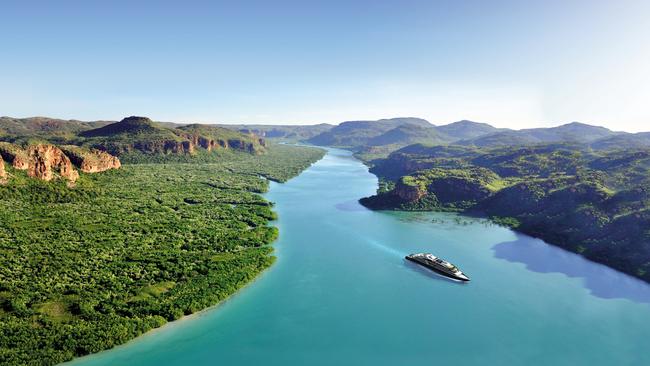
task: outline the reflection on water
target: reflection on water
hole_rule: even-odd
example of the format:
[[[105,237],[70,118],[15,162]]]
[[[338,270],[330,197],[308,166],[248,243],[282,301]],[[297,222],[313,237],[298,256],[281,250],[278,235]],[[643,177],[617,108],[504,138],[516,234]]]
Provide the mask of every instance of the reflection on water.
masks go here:
[[[499,226],[487,219],[460,215],[453,213],[445,213],[445,216],[441,216],[439,212],[423,212],[401,211],[386,211],[393,215],[400,221],[406,223],[420,223],[428,225],[435,224],[437,228],[450,229],[457,229],[464,230],[464,227],[472,225],[481,225],[487,228]]]
[[[612,269],[603,265],[596,264],[576,254],[548,244],[539,239],[535,239],[521,235],[517,235],[517,241],[499,243],[492,248],[496,257],[507,261],[525,264],[527,269],[540,273],[561,273],[573,278],[582,278],[583,286],[590,291],[592,295],[600,298],[609,299],[623,298],[640,303],[650,303],[650,285],[638,279]]]
[[[338,210],[345,211],[364,211],[369,210],[363,206],[356,200],[350,200],[352,201],[348,201],[336,204],[335,206]]]

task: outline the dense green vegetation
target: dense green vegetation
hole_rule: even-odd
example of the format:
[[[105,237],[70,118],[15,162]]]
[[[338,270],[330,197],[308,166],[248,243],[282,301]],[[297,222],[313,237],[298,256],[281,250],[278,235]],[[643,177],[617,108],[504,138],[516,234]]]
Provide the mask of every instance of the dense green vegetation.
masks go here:
[[[28,178],[25,173],[6,166],[11,178],[0,188],[0,365],[50,365],[115,346],[167,322],[216,304],[243,286],[273,263],[272,249],[269,245],[278,235],[277,229],[267,224],[276,217],[271,204],[258,195],[267,189],[268,183],[260,175],[279,181],[287,180],[321,157],[324,151],[311,148],[274,145],[263,155],[228,152],[205,152],[198,156],[184,155],[159,155],[159,164],[126,164],[120,169],[92,175],[82,174],[74,188],[69,188],[63,180],[48,182]],[[153,158],[152,154],[141,154],[142,161]]]
[[[377,195],[362,199],[361,203],[375,209],[424,210],[450,210],[489,217],[498,223],[540,238],[650,282],[650,150],[595,151],[581,145],[569,144],[553,144],[518,147],[504,147],[485,149],[463,146],[435,146],[413,145],[394,152],[387,158],[374,161],[371,170],[384,182]]]

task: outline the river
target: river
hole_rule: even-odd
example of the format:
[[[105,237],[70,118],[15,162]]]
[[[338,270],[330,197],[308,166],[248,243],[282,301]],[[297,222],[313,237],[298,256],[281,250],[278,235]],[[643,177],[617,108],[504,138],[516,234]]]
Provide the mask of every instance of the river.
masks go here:
[[[297,177],[284,184],[272,183],[267,198],[276,203],[280,238],[275,244],[278,261],[254,282],[217,307],[167,325],[115,349],[75,360],[71,365],[436,365],[649,365],[650,315],[650,285],[537,240],[481,220],[439,213],[372,212],[357,204],[357,199],[374,193],[378,179],[346,151],[330,149],[327,156]],[[468,283],[458,283],[443,278],[402,259],[411,252],[431,252],[456,264],[473,279]]]

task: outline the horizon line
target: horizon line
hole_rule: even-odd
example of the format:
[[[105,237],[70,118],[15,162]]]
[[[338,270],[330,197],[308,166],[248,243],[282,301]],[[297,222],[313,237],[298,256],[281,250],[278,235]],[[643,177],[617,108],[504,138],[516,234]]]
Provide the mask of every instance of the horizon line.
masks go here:
[[[3,115],[0,118],[6,118],[22,120],[39,118],[66,121],[70,122],[74,121],[81,122],[119,122],[125,118],[134,116],[148,118],[157,123],[168,123],[185,125],[190,124],[219,125],[226,125],[230,126],[243,125],[274,126],[282,126],[289,127],[326,125],[337,126],[343,123],[350,122],[375,122],[384,120],[401,119],[418,119],[423,120],[435,127],[441,127],[460,122],[469,122],[485,124],[498,129],[505,130],[518,131],[536,129],[543,129],[554,128],[576,123],[595,127],[604,128],[610,131],[634,134],[646,132],[650,131],[642,131],[632,132],[624,130],[613,130],[602,125],[588,123],[577,121],[566,122],[555,125],[520,128],[518,129],[506,127],[500,127],[489,122],[477,121],[466,119],[461,119],[442,124],[435,124],[425,118],[411,116],[389,117],[374,119],[354,119],[342,121],[335,123],[322,122],[318,123],[305,123],[301,122],[295,123],[238,122],[214,122],[198,121],[185,122],[157,120],[146,116],[133,114],[119,119],[94,119],[90,120],[71,118],[63,118],[44,116],[14,117]]]

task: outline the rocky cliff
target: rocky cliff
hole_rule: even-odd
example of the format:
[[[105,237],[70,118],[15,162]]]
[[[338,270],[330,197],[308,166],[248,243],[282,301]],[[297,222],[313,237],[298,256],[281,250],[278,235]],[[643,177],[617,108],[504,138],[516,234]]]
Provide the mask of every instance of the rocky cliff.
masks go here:
[[[121,167],[119,159],[105,152],[97,150],[90,150],[77,146],[67,145],[60,148],[50,144],[37,144],[23,148],[17,145],[4,142],[0,142],[0,161],[2,162],[0,172],[0,180],[6,180],[8,175],[4,165],[4,161],[11,163],[14,169],[25,170],[30,177],[48,181],[59,177],[73,183],[79,178],[79,174],[74,165],[78,166],[81,171],[87,173],[96,173],[111,169],[117,169]]]
[[[237,150],[254,154],[264,153],[266,144],[264,139],[252,133],[245,134],[217,126],[207,125],[192,124],[177,128],[174,132],[180,137],[189,141],[191,145],[211,151],[218,148],[230,149]]]
[[[4,162],[1,156],[0,158],[0,184],[4,183],[6,181],[7,175],[6,170],[5,172]]]
[[[222,139],[213,139],[195,134],[189,133],[179,133],[179,135],[188,139],[192,145],[200,147],[208,151],[212,151],[213,149],[220,148],[227,148],[227,142]]]
[[[85,173],[93,173],[102,172],[111,169],[118,169],[121,167],[121,163],[118,158],[107,153],[106,152],[94,149],[87,149],[71,145],[61,146],[61,149],[80,170]]]
[[[360,203],[369,208],[374,209],[406,209],[408,206],[418,202],[427,196],[427,190],[425,186],[419,182],[414,181],[408,176],[399,180],[391,191],[360,199]]]
[[[29,163],[29,157],[26,151],[17,145],[5,142],[0,142],[0,156],[6,161],[11,164],[15,169],[24,170],[28,169]]]
[[[79,173],[74,168],[69,158],[64,154],[62,150],[52,145],[43,144],[39,144],[28,147],[27,151],[29,156],[28,176],[43,180],[50,181],[56,177],[55,173],[58,173],[59,176],[71,182],[75,182],[79,177]]]

